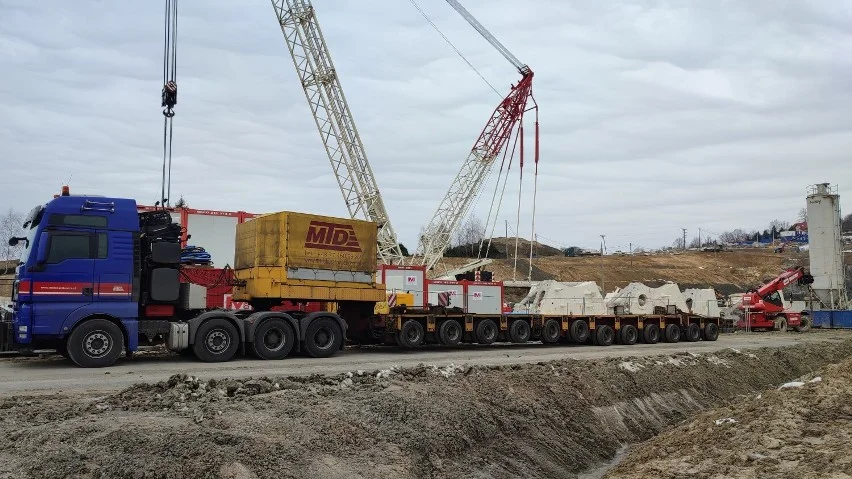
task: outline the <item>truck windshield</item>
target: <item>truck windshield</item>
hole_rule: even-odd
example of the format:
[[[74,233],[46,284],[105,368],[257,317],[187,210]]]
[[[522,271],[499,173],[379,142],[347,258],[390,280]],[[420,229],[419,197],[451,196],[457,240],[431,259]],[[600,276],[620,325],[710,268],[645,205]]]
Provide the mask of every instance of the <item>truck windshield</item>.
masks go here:
[[[42,218],[44,209],[42,206],[37,206],[30,211],[23,225],[26,235],[27,240],[19,261],[19,264],[24,264],[29,256],[32,250],[38,226]]]

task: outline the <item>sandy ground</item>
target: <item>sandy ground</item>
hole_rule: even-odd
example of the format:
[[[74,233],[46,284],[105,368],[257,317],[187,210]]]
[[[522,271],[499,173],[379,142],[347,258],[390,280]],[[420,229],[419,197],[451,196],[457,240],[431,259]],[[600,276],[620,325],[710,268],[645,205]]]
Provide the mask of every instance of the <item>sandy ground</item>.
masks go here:
[[[444,366],[451,364],[490,365],[503,365],[558,360],[567,358],[588,359],[637,355],[644,356],[675,353],[680,351],[707,352],[729,348],[750,349],[761,347],[777,347],[798,344],[852,338],[852,331],[817,331],[808,334],[788,333],[744,333],[722,334],[716,342],[639,344],[632,346],[612,346],[604,348],[587,345],[579,346],[564,345],[545,347],[540,344],[481,347],[473,346],[454,348],[427,348],[411,351],[394,348],[360,348],[348,349],[331,358],[321,359],[295,357],[280,361],[263,361],[251,358],[241,358],[227,363],[209,364],[176,355],[148,354],[143,353],[132,359],[123,359],[115,366],[108,369],[80,369],[63,357],[0,359],[0,394],[42,390],[51,391],[107,391],[129,386],[139,382],[155,382],[165,380],[173,374],[183,373],[210,378],[261,376],[288,376],[322,374],[338,374],[356,370],[378,370],[393,367],[412,367],[421,364]]]
[[[283,478],[445,478],[565,478],[593,469],[620,452],[625,444],[636,444],[677,425],[704,410],[817,371],[852,356],[852,337],[838,333],[813,333],[801,337],[773,335],[745,339],[770,347],[743,350],[719,341],[720,348],[653,356],[631,347],[632,357],[613,348],[576,348],[577,352],[612,353],[611,357],[578,360],[563,357],[555,360],[526,359],[526,364],[471,366],[455,361],[456,365],[392,368],[387,361],[381,370],[357,370],[356,360],[369,354],[361,351],[338,358],[347,373],[309,376],[263,375],[226,379],[220,370],[215,376],[175,375],[165,381],[141,383],[115,392],[8,392],[0,398],[0,478]],[[17,361],[15,376],[62,365],[43,366],[50,361]],[[65,367],[61,370],[80,381],[90,377],[76,374],[80,369]],[[117,372],[98,376],[109,384]],[[516,354],[526,355],[541,348],[525,348]],[[495,347],[483,353],[495,356],[485,360],[496,361]],[[674,435],[661,448],[682,440]],[[797,346],[776,347],[792,340]]]
[[[729,406],[704,411],[685,423],[633,448],[617,467],[607,475],[607,479],[680,478],[718,479],[733,477],[748,479],[757,478],[852,478],[852,402],[852,358],[810,374],[779,388],[774,388],[741,398]]]

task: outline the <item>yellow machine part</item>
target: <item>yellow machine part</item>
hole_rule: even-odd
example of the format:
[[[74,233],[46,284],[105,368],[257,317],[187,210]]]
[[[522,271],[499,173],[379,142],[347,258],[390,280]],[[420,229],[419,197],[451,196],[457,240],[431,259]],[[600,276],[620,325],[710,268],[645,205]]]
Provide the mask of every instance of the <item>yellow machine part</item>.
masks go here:
[[[414,305],[414,294],[405,292],[396,292],[396,306],[405,306],[410,307]],[[391,310],[387,301],[376,303],[374,314],[389,314]],[[391,292],[387,292],[387,295],[390,296]]]

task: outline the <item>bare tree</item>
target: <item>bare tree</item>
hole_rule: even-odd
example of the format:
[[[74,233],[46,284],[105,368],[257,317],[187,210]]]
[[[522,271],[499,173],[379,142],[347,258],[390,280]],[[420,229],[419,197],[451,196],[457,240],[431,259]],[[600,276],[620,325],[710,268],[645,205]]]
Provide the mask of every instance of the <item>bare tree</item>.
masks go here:
[[[799,211],[797,218],[798,222],[802,223],[807,222],[808,219],[807,210],[806,208],[801,208]]]
[[[852,232],[852,214],[847,214],[842,220],[841,228],[843,232]]]
[[[738,228],[731,231],[726,231],[719,235],[719,241],[726,243],[737,243],[744,242],[748,240],[748,234],[743,230]]]
[[[188,208],[188,204],[182,194],[179,198],[178,200],[173,207],[178,208]]]
[[[677,249],[684,249],[684,241],[682,237],[679,237],[674,240],[672,244],[672,248]]]
[[[769,230],[771,231],[773,230],[777,232],[784,231],[788,230],[790,227],[790,223],[786,221],[776,219],[769,222]]]
[[[22,224],[24,219],[23,215],[10,208],[0,219],[0,260],[7,260],[14,259],[19,257],[24,244],[20,243],[16,246],[9,246],[9,239],[13,237],[19,237],[23,236],[23,231]]]
[[[471,216],[467,221],[458,228],[454,234],[453,246],[464,246],[472,244],[475,244],[477,248],[479,243],[485,235],[485,228],[482,220],[475,216]]]

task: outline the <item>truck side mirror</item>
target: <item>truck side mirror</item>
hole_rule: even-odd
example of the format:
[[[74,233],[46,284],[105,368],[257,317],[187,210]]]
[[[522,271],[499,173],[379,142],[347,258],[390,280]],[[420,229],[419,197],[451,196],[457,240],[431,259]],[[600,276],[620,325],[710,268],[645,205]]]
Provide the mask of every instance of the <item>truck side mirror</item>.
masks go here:
[[[49,236],[47,232],[43,232],[40,236],[37,251],[36,263],[39,265],[46,263],[47,259],[47,251],[49,239]]]
[[[8,241],[8,245],[13,247],[17,245],[19,242],[19,238],[17,237],[10,237]]]

